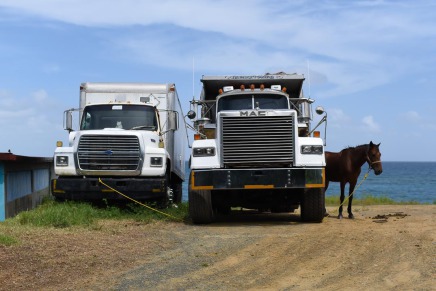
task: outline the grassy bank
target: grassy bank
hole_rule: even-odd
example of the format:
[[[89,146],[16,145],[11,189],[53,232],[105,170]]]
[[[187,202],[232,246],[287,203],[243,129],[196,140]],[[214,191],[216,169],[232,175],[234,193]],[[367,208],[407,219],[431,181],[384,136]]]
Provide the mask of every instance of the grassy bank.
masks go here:
[[[188,217],[188,207],[187,203],[182,203],[176,206],[165,209],[158,209],[152,204],[139,205],[137,204],[123,204],[111,205],[104,201],[99,205],[89,203],[66,201],[68,202],[58,202],[51,200],[47,200],[35,209],[28,211],[21,212],[16,216],[0,223],[0,246],[9,246],[20,243],[16,238],[19,233],[24,233],[30,228],[51,228],[62,229],[71,227],[94,230],[98,230],[99,226],[98,221],[105,220],[132,220],[147,223],[155,221],[175,221],[182,222]]]
[[[98,222],[102,220],[132,220],[144,223],[150,223],[156,221],[173,221],[184,222],[188,217],[188,204],[185,202],[173,207],[165,209],[156,209],[153,204],[142,205],[134,204],[112,205],[104,201],[99,205],[88,203],[70,201],[61,203],[51,200],[47,200],[34,210],[22,212],[15,217],[0,223],[0,246],[8,246],[20,243],[16,238],[17,233],[24,232],[29,228],[39,227],[60,229],[73,227],[94,230],[98,230],[99,226]],[[386,197],[376,197],[369,195],[353,200],[353,205],[363,206],[376,205],[421,204],[415,201],[403,202],[397,202]],[[339,197],[329,195],[326,199],[326,206],[339,206]]]
[[[28,224],[36,226],[45,226],[63,228],[63,227],[78,226],[92,227],[98,219],[133,219],[139,221],[148,222],[154,220],[174,220],[183,221],[187,213],[187,204],[181,204],[177,207],[172,207],[165,209],[157,209],[155,205],[151,204],[147,204],[143,206],[135,204],[111,205],[107,203],[100,205],[94,205],[90,203],[76,202],[69,201],[61,203],[53,201],[47,201],[34,210],[21,213],[15,218],[19,224]]]
[[[371,205],[416,205],[423,204],[416,201],[403,201],[399,202],[391,199],[387,197],[377,197],[370,195],[363,195],[362,197],[356,198],[356,196],[353,200],[353,204],[358,205],[362,205],[366,206]],[[340,202],[340,198],[339,195],[337,196],[328,196],[325,198],[325,202],[327,206],[339,206]],[[348,203],[347,199],[344,204]],[[346,194],[346,200],[347,196]]]

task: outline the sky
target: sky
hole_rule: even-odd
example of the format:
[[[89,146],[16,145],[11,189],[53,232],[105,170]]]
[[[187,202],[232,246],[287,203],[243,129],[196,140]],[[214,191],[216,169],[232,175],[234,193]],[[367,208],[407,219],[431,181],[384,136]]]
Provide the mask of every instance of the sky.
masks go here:
[[[323,106],[328,115],[327,133],[324,137],[324,126],[320,127],[328,151],[339,151],[346,147],[379,142],[383,161],[436,161],[436,2],[431,0],[403,1],[383,1],[297,0],[293,1],[265,0],[186,0],[182,1],[98,0],[0,0],[0,152],[10,151],[16,155],[52,157],[58,139],[68,145],[68,133],[63,128],[63,113],[66,109],[79,107],[79,85],[84,82],[136,82],[175,83],[186,115],[193,97],[199,99],[202,75],[262,75],[266,73],[283,72],[304,74],[306,78],[304,89],[305,95],[315,100],[314,107]],[[314,125],[319,121],[320,116],[314,116]]]

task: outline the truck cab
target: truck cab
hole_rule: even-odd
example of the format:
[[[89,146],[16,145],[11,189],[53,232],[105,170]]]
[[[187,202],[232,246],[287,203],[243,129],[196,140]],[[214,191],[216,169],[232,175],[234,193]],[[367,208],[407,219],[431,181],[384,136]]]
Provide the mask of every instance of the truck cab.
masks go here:
[[[182,185],[185,169],[184,165],[185,127],[179,128],[179,124],[184,124],[183,115],[174,84],[132,83],[83,83],[80,88],[79,129],[73,131],[71,110],[65,111],[65,129],[69,131],[69,146],[59,145],[55,151],[55,172],[58,177],[52,181],[52,193],[56,198],[76,200],[117,199],[126,199],[120,192],[136,200],[145,200],[181,202],[182,196]]]
[[[324,204],[325,162],[323,140],[318,136],[311,135],[311,114],[310,106],[313,100],[304,96],[302,89],[304,76],[295,74],[269,74],[262,76],[202,76],[203,90],[199,100],[192,103],[194,111],[200,110],[200,117],[193,120],[197,133],[192,146],[190,182],[189,187],[190,214],[194,222],[203,223],[212,222],[217,213],[226,213],[233,207],[239,207],[277,212],[291,212],[301,206],[302,220],[307,221],[321,221],[324,214]]]

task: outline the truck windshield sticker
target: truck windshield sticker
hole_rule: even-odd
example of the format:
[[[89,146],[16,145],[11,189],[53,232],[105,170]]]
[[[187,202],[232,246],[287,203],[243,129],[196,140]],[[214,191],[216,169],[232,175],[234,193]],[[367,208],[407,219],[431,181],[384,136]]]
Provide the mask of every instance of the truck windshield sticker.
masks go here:
[[[112,105],[112,110],[122,110],[123,108],[123,106],[121,105],[114,105],[113,107]]]
[[[276,75],[267,75],[259,76],[254,75],[250,76],[226,76],[226,79],[233,80],[250,80],[275,79],[282,79],[283,77],[284,76]]]

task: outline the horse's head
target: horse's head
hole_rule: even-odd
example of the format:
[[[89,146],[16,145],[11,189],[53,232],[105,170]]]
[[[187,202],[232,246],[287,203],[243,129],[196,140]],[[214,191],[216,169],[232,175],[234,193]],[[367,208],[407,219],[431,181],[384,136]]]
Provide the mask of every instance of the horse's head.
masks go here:
[[[380,142],[379,144],[375,144],[371,141],[369,145],[368,151],[367,154],[367,160],[369,165],[374,171],[375,175],[379,175],[381,174],[383,170],[382,169],[381,154],[379,150]]]

